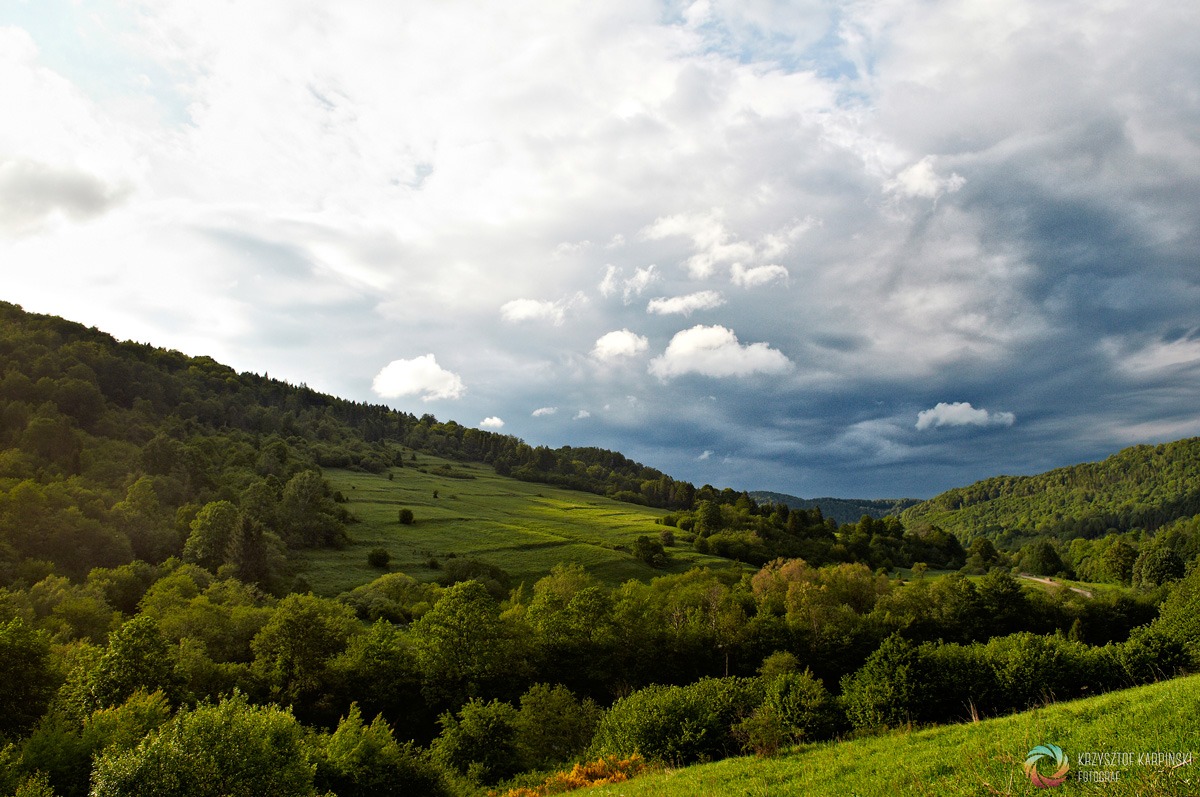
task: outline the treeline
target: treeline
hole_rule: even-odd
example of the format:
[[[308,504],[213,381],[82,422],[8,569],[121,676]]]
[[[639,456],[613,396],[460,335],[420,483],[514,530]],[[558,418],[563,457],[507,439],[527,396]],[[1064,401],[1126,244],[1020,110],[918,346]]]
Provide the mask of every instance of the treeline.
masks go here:
[[[1137,529],[1153,530],[1181,518],[1200,515],[1200,437],[1156,446],[1141,445],[1125,449],[1102,461],[1072,466],[1029,477],[996,477],[951,490],[903,512],[905,523],[922,522],[936,525],[968,541],[977,536],[987,536],[1002,546],[1015,549],[1032,537],[1047,536],[1066,541],[1076,537],[1092,538]]]
[[[769,491],[750,491],[749,496],[759,503],[776,504],[785,504],[792,509],[807,509],[820,508],[824,516],[834,520],[840,524],[855,522],[865,515],[878,519],[891,515],[899,515],[904,509],[922,502],[916,499],[845,499],[825,497],[821,498],[805,499],[787,494]]]
[[[695,493],[694,509],[665,516],[658,522],[681,530],[680,542],[690,542],[697,551],[733,559],[758,566],[778,558],[801,558],[815,565],[834,563],[863,563],[874,569],[887,571],[910,567],[919,562],[936,569],[958,569],[965,566],[967,555],[955,537],[935,527],[917,524],[907,529],[896,517],[875,518],[864,514],[858,522],[841,525],[824,516],[820,508],[792,509],[786,503],[758,504],[746,494],[727,489],[722,491],[706,486]]]
[[[92,570],[80,585],[53,575],[25,589],[0,589],[0,795],[38,776],[59,796],[177,794],[168,787],[204,776],[232,793],[253,793],[256,773],[292,784],[267,794],[372,794],[383,788],[425,794],[464,793],[584,758],[633,755],[678,763],[833,736],[853,728],[963,718],[973,705],[980,714],[1010,711],[1049,694],[1059,699],[1145,681],[1198,663],[1197,576],[1177,587],[1158,621],[1153,601],[1125,591],[1088,600],[1073,592],[1028,591],[1001,569],[976,582],[958,575],[899,584],[855,563],[813,567],[801,560],[777,560],[746,577],[701,570],[608,588],[577,566],[566,566],[499,601],[474,579],[443,587],[391,573],[336,600],[296,594],[277,599],[242,581],[171,559],[157,566],[141,563]],[[948,690],[931,703],[923,689],[932,672]]]

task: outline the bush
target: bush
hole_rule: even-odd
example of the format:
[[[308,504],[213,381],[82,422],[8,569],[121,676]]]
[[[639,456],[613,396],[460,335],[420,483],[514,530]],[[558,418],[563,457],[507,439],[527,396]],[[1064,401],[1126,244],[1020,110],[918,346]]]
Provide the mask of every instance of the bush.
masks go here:
[[[367,559],[368,565],[374,568],[383,569],[387,568],[391,559],[390,553],[385,548],[375,548],[368,553]]]
[[[503,797],[541,797],[593,786],[621,783],[639,774],[647,768],[642,756],[635,755],[622,759],[614,756],[585,763],[577,763],[570,770],[553,774],[541,784],[532,788],[525,787],[512,789],[504,793]]]
[[[654,541],[644,534],[635,539],[633,546],[633,555],[638,559],[655,568],[665,567],[668,563],[668,558],[663,547],[663,543]]]
[[[789,741],[795,743],[831,738],[842,723],[842,716],[833,697],[821,682],[806,670],[802,672],[784,673],[767,682],[762,706],[768,709],[778,717]]]
[[[446,768],[454,770],[483,785],[493,785],[516,774],[520,769],[517,745],[517,710],[509,704],[494,700],[486,704],[476,697],[461,707],[456,717],[447,712],[438,719],[443,731],[430,747],[433,757]]]
[[[847,718],[858,729],[897,727],[910,723],[919,702],[920,679],[917,648],[909,641],[894,634],[881,644],[858,671],[842,679],[842,700]]]
[[[408,508],[403,508],[399,510],[398,517],[399,522],[403,525],[412,525],[415,520],[413,511]]]
[[[108,752],[97,759],[91,794],[100,797],[166,797],[183,794],[205,797],[291,797],[314,795],[312,767],[305,747],[303,729],[289,712],[273,707],[251,706],[243,695],[237,694],[216,705],[202,705],[191,711],[180,711],[173,721],[133,750]]]
[[[757,679],[735,678],[707,678],[686,686],[650,686],[616,702],[601,721],[593,740],[591,754],[601,756],[610,755],[627,756],[637,753],[649,760],[678,764],[721,758],[739,752],[741,745],[734,735],[734,726],[751,714],[762,700],[762,686]]]
[[[380,715],[369,726],[364,723],[357,705],[352,705],[350,712],[339,724],[335,732],[322,740],[317,761],[316,782],[318,787],[344,797],[384,797],[414,794],[429,795],[445,795],[447,791],[437,768],[422,757],[409,741],[400,745]]]
[[[521,706],[516,719],[517,741],[525,769],[540,769],[571,760],[586,749],[593,736],[601,711],[592,699],[579,700],[566,686],[539,684],[530,688],[520,699]]]

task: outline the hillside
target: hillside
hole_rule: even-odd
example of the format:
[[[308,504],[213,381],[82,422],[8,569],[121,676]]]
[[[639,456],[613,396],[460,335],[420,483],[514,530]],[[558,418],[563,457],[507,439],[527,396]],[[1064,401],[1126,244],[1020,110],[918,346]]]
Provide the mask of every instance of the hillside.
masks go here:
[[[1046,535],[1066,539],[1078,536],[1097,537],[1110,530],[1155,529],[1172,521],[1200,513],[1200,437],[1156,446],[1142,445],[1125,449],[1102,461],[1059,468],[1040,475],[1023,477],[999,476],[948,491],[904,511],[900,517],[906,525],[930,524],[954,533],[965,542],[984,535],[1013,548],[1024,537]]]
[[[533,448],[517,438],[331,396],[255,374],[237,372],[211,359],[115,339],[104,332],[52,316],[27,313],[15,305],[0,302],[0,587],[17,582],[31,583],[52,572],[79,579],[95,566],[116,567],[137,559],[154,564],[180,554],[215,571],[224,565],[240,567],[239,574],[275,593],[288,590],[294,570],[284,559],[304,551],[341,549],[352,541],[348,528],[362,529],[368,542],[380,537],[335,498],[354,494],[320,478],[323,470],[351,475],[419,474],[411,459],[420,451],[432,468],[474,464],[496,496],[521,495],[536,503],[541,490],[562,504],[587,502],[576,490],[607,497],[608,517],[632,512],[644,526],[662,514],[648,508],[690,509],[697,488],[602,448]],[[583,561],[608,561],[611,574],[632,572],[612,563],[630,554],[614,550],[630,536],[618,534],[599,557],[591,550]],[[537,520],[507,506],[509,526],[537,526]],[[598,543],[603,521],[582,522],[579,533]],[[445,554],[454,549],[428,542],[421,546]],[[533,555],[545,573],[553,563]],[[239,543],[228,542],[236,521]]]
[[[807,499],[788,494],[769,491],[750,491],[750,497],[760,503],[784,504],[793,509],[820,509],[823,516],[841,524],[857,522],[864,515],[878,519],[891,515],[898,515],[904,510],[921,502],[916,499],[844,499],[827,497]]]
[[[775,759],[737,758],[639,777],[627,782],[576,792],[585,797],[720,797],[724,795],[843,797],[850,795],[929,795],[1030,794],[1047,793],[1033,786],[1021,767],[1029,752],[1038,745],[1055,744],[1065,752],[1070,769],[1065,783],[1051,792],[1056,795],[1092,794],[1121,795],[1193,795],[1200,792],[1200,768],[1195,762],[1174,768],[1170,761],[1153,765],[1136,762],[1139,755],[1169,752],[1195,754],[1195,742],[1200,735],[1200,676],[1192,676],[974,723],[807,746]],[[1082,753],[1114,753],[1133,752],[1134,763],[1110,766],[1091,766]],[[1108,779],[1115,773],[1116,782],[1086,783],[1085,778]]]
[[[498,476],[491,467],[476,463],[455,463],[423,454],[402,468],[391,468],[386,475],[327,469],[325,474],[336,491],[348,499],[344,505],[358,521],[351,528],[352,541],[346,550],[312,549],[300,554],[300,574],[317,594],[334,595],[379,577],[380,570],[367,565],[367,552],[380,547],[391,555],[389,570],[403,572],[419,580],[434,581],[454,559],[474,560],[503,569],[515,586],[523,581],[529,586],[562,562],[576,563],[608,585],[706,566],[718,569],[741,568],[727,559],[698,553],[685,543],[666,546],[667,563],[656,569],[632,556],[636,538],[647,535],[658,541],[664,526],[656,525],[664,511],[561,488]],[[397,517],[403,507],[415,513],[412,525],[399,524]]]

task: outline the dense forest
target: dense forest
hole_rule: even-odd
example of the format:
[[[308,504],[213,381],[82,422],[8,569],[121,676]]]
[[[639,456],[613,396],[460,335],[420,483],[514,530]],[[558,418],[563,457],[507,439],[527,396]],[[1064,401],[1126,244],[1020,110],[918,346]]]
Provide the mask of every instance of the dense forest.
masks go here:
[[[1077,537],[1093,538],[1136,529],[1154,530],[1181,518],[1200,515],[1200,437],[1155,446],[1143,445],[1125,449],[1101,461],[1060,468],[1035,476],[1018,477],[1000,476],[948,491],[902,512],[905,523],[922,522],[938,526],[967,541],[982,535],[1007,545],[1046,535],[1065,542]]]
[[[1109,534],[1045,535],[1010,548],[977,534],[966,542],[919,513],[839,524],[816,509],[797,509],[706,485],[698,488],[599,448],[533,448],[514,438],[337,398],[148,345],[122,343],[94,329],[0,304],[0,795],[472,795],[498,789],[516,797],[631,775],[644,766],[681,764],[911,724],[957,721],[1173,676],[1200,667],[1200,520],[1185,513],[1153,524],[1118,526]],[[610,585],[568,561],[534,582],[509,585],[495,568],[447,567],[436,583],[393,571],[338,596],[314,596],[294,570],[296,551],[345,547],[355,533],[354,503],[328,486],[321,468],[349,468],[403,481],[418,452],[489,464],[512,478],[551,483],[665,509],[659,535],[635,546],[648,578]],[[746,564],[718,572],[700,569],[654,578],[656,564],[676,542]],[[1027,588],[1014,571],[1084,578],[1093,589]]]

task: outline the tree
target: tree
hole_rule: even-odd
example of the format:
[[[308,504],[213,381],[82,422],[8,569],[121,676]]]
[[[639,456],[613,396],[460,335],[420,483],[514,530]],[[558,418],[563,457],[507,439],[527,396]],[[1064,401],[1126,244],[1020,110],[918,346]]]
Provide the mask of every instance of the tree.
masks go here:
[[[251,646],[254,653],[253,670],[265,680],[274,698],[296,705],[313,703],[329,685],[328,670],[331,660],[345,650],[351,637],[363,629],[351,609],[339,603],[310,595],[291,594],[281,600],[271,618],[253,639]]]
[[[1185,571],[1185,564],[1173,549],[1163,544],[1145,546],[1135,561],[1132,572],[1133,586],[1147,589],[1157,587],[1182,577]]]
[[[1039,540],[1030,543],[1023,548],[1019,566],[1023,570],[1041,576],[1053,576],[1064,573],[1067,569],[1061,558],[1056,547],[1048,540]]]
[[[273,534],[266,531],[260,522],[247,516],[239,516],[230,536],[225,555],[227,566],[234,577],[248,584],[254,584],[265,588],[269,586],[274,576],[284,566],[285,556],[282,541]]]
[[[344,524],[339,520],[336,506],[328,495],[328,488],[318,472],[307,470],[296,474],[285,485],[279,507],[279,515],[285,540],[290,544],[312,547],[327,546],[341,547],[347,540]]]
[[[492,686],[518,673],[523,665],[517,656],[516,640],[501,620],[497,603],[478,581],[463,581],[448,587],[433,608],[413,624],[411,631],[413,645],[427,697],[432,701],[458,705],[469,697],[482,694],[485,687]]]
[[[32,628],[19,617],[0,625],[0,739],[17,737],[33,725],[43,715],[58,683],[50,664],[50,646],[45,634]]]
[[[658,541],[653,541],[646,535],[641,535],[635,539],[633,546],[633,555],[638,559],[655,568],[661,568],[667,566],[668,560],[662,543]]]
[[[520,708],[515,719],[516,743],[525,769],[543,769],[569,760],[584,752],[592,737],[602,711],[591,699],[579,700],[566,686],[558,685],[536,684],[520,697]]]
[[[517,711],[509,704],[494,700],[486,703],[477,698],[471,698],[455,716],[446,711],[439,719],[442,729],[441,733],[431,746],[431,755],[445,766],[458,772],[483,785],[492,785],[521,771],[517,742]]]
[[[858,671],[842,679],[843,700],[847,717],[856,728],[899,727],[912,721],[920,705],[921,680],[919,675],[917,648],[910,642],[895,634],[883,642]]]
[[[421,757],[411,743],[399,744],[381,716],[376,716],[369,726],[364,723],[358,706],[354,703],[333,734],[323,739],[317,760],[316,781],[318,788],[335,793],[340,797],[401,797],[412,794],[428,795],[432,797],[448,794],[437,769]]]
[[[91,795],[95,797],[297,797],[311,797],[316,794],[313,784],[315,766],[310,761],[302,727],[288,711],[271,706],[252,706],[244,695],[237,693],[215,705],[202,705],[193,710],[181,710],[173,721],[133,750],[113,750],[100,756],[96,762]]]
[[[408,508],[403,508],[399,510],[398,517],[399,523],[403,525],[412,525],[414,522],[414,514],[412,510]]]
[[[185,561],[195,563],[215,573],[225,561],[235,530],[238,526],[239,518],[238,510],[231,502],[222,500],[208,503],[199,511],[190,525],[191,532],[184,546],[183,557]]]
[[[1127,585],[1131,583],[1135,564],[1138,556],[1138,549],[1125,540],[1117,538],[1104,552],[1101,558],[1102,567],[1109,577],[1118,582]]]
[[[367,560],[369,566],[378,569],[386,569],[390,562],[391,556],[387,549],[381,547],[373,549],[368,553]]]
[[[125,623],[110,637],[108,648],[100,659],[91,681],[91,695],[94,708],[106,708],[123,703],[138,690],[150,692],[161,689],[169,698],[177,699],[180,685],[174,670],[168,644],[153,618],[146,615],[138,615]]]

